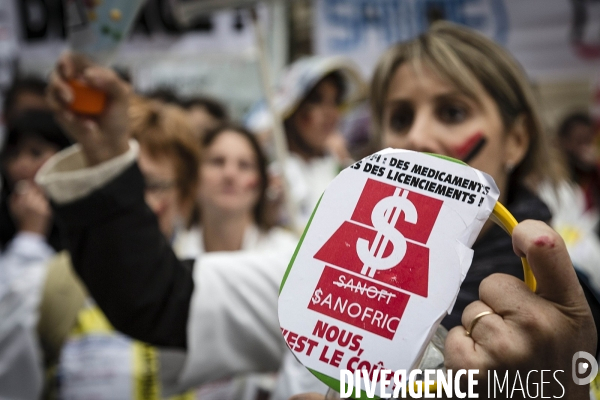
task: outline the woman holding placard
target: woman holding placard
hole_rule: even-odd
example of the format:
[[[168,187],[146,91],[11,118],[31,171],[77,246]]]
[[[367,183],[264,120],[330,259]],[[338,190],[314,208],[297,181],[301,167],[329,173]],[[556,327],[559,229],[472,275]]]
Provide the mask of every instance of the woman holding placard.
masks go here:
[[[550,210],[535,194],[542,182],[559,183],[564,174],[551,151],[540,120],[532,91],[520,67],[508,53],[492,41],[470,30],[448,23],[436,23],[426,33],[411,41],[397,44],[388,50],[378,62],[371,86],[371,102],[373,119],[377,129],[377,147],[391,147],[445,155],[461,160],[493,177],[500,190],[500,199],[520,222],[525,219],[551,220]],[[451,331],[446,342],[446,364],[448,368],[477,368],[484,372],[491,369],[506,370],[562,369],[561,382],[566,388],[567,398],[578,399],[587,395],[587,389],[573,385],[570,373],[571,356],[582,349],[595,355],[596,341],[593,321],[562,241],[555,232],[539,222],[528,222],[518,226],[512,239],[497,226],[488,223],[473,246],[474,257],[451,314],[441,323]],[[529,258],[540,285],[536,295],[523,284],[523,266],[515,253]],[[546,394],[552,392],[559,398],[563,389],[556,387],[546,386]],[[548,358],[544,349],[546,345],[554,350]],[[597,309],[597,304],[593,299],[590,304]],[[542,271],[542,266],[553,271]]]
[[[469,30],[451,24],[439,23],[417,39],[397,45],[388,50],[379,61],[372,83],[372,113],[382,146],[441,154],[456,158],[492,176],[500,191],[500,202],[506,205],[518,220],[531,219],[549,221],[552,215],[543,202],[534,194],[539,184],[546,181],[558,183],[563,175],[561,168],[551,153],[547,138],[543,130],[531,88],[517,63],[495,43]],[[473,248],[475,252],[473,263],[465,280],[452,314],[442,323],[449,328],[460,324],[461,313],[465,306],[478,298],[479,285],[485,277],[498,272],[523,278],[522,268],[519,258],[512,254],[510,237],[489,222]]]
[[[500,190],[500,199],[519,221],[530,219],[549,221],[551,216],[548,207],[534,194],[542,182],[559,183],[564,175],[551,150],[539,117],[533,93],[520,67],[508,53],[492,41],[467,29],[448,23],[437,23],[418,38],[392,47],[379,60],[372,83],[371,100],[373,117],[382,147],[392,147],[441,154],[456,158],[492,176]],[[587,305],[582,302],[582,290],[572,287],[575,307],[564,312],[563,323],[570,320],[573,325],[562,325],[556,320],[556,336],[547,336],[548,322],[558,316],[558,310],[553,310],[550,301],[554,300],[553,288],[559,283],[544,276],[536,297],[522,282],[523,268],[513,249],[520,255],[533,255],[532,260],[549,262],[550,254],[556,252],[565,263],[560,273],[574,286],[574,275],[563,246],[554,246],[563,241],[556,234],[541,224],[530,223],[519,229],[513,240],[497,226],[488,223],[473,246],[474,258],[451,314],[441,323],[448,328],[458,327],[451,331],[447,343],[446,363],[449,367],[478,365],[483,370],[508,365],[533,366],[544,358],[538,351],[544,340],[551,342],[561,337],[577,346],[557,345],[566,356],[559,364],[552,364],[555,360],[539,368],[568,368],[569,359],[578,349],[595,353],[593,325]],[[532,240],[523,236],[533,235],[537,228],[547,239]],[[464,336],[475,320],[478,325],[472,336]],[[485,311],[494,311],[494,316],[478,316]]]

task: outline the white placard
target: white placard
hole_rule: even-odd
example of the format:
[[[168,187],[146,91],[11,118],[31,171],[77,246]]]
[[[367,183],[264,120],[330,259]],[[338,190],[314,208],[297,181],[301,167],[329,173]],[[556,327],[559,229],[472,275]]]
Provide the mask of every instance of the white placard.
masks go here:
[[[472,245],[490,214],[499,196],[498,188],[490,176],[466,165],[436,156],[404,150],[386,149],[358,162],[341,172],[326,190],[288,268],[279,298],[279,320],[284,338],[296,357],[326,383],[339,391],[339,371],[384,368],[393,370],[413,368],[441,320],[452,308],[462,282],[472,262]]]

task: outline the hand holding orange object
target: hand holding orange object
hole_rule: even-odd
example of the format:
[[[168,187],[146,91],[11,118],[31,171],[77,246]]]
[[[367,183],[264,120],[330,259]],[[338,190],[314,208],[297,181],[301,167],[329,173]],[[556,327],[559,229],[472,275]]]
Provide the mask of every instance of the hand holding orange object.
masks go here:
[[[103,111],[106,101],[106,94],[85,84],[82,80],[72,79],[67,82],[73,91],[73,100],[70,105],[70,109],[75,113],[87,115],[98,115]]]
[[[60,58],[55,69],[50,76],[47,96],[49,103],[55,112],[57,120],[69,135],[79,143],[89,165],[92,166],[106,161],[126,152],[129,148],[128,141],[128,109],[130,89],[129,85],[118,77],[115,72],[108,68],[96,66],[88,60],[72,53],[65,53]],[[73,113],[72,108],[76,94],[69,82],[80,81],[93,90],[103,93],[106,97],[105,103],[100,113],[96,115]]]

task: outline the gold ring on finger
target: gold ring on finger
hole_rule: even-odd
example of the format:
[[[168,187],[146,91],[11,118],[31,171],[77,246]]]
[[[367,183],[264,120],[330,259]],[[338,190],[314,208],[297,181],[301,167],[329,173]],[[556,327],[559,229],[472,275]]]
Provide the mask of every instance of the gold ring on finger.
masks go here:
[[[468,329],[466,331],[466,336],[471,337],[471,334],[475,326],[480,319],[485,316],[488,315],[494,314],[493,311],[483,311],[475,316],[471,322]]]

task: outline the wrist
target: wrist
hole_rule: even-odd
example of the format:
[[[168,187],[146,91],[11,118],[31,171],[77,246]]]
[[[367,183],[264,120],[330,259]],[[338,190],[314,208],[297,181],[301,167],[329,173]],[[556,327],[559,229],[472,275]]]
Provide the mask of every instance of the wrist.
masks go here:
[[[82,151],[86,159],[88,166],[94,166],[108,161],[121,155],[126,153],[129,149],[128,139],[124,138],[124,140],[102,146],[82,146]]]

